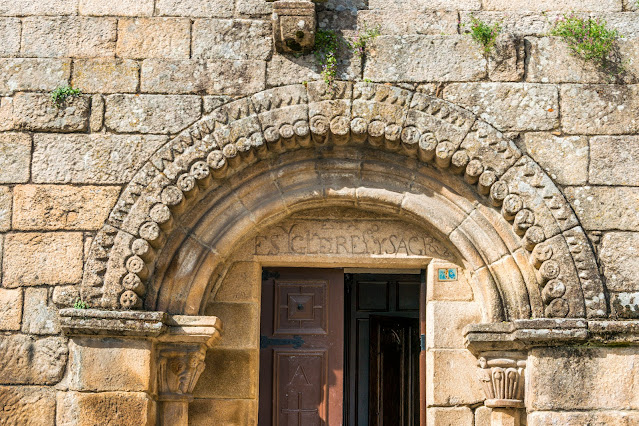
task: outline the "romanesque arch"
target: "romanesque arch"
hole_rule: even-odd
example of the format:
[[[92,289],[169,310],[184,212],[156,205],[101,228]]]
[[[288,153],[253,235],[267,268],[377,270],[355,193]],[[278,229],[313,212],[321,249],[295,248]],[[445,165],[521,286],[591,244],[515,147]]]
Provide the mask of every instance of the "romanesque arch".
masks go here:
[[[106,309],[133,309],[162,310],[177,314],[198,315],[210,289],[211,276],[223,263],[224,253],[248,235],[245,230],[275,221],[282,215],[322,203],[340,203],[370,209],[381,209],[427,225],[474,274],[475,286],[483,300],[486,322],[543,317],[605,317],[608,311],[604,289],[589,242],[563,195],[539,166],[497,130],[467,111],[438,98],[392,86],[368,83],[338,83],[330,90],[322,81],[271,89],[225,104],[178,135],[153,155],[129,183],[89,250],[82,287],[83,299]]]

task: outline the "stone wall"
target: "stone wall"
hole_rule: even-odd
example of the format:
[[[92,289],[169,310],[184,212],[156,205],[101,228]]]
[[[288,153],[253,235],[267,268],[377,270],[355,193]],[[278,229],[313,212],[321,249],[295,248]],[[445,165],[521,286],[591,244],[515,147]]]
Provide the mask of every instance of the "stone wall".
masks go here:
[[[272,5],[264,0],[0,0],[0,372],[0,399],[3,405],[0,424],[69,424],[76,411],[95,412],[96,418],[85,417],[88,425],[114,413],[92,409],[92,394],[69,377],[77,347],[62,335],[56,308],[76,302],[90,243],[107,218],[123,188],[147,159],[174,135],[227,101],[272,87],[320,79],[319,68],[312,54],[298,57],[277,54],[273,47],[270,16]],[[319,27],[339,30],[352,37],[363,24],[380,25],[381,35],[371,45],[364,60],[345,51],[339,66],[340,79],[387,83],[431,94],[466,108],[511,137],[518,146],[546,170],[565,195],[590,238],[606,283],[613,318],[639,319],[639,94],[639,7],[631,0],[331,0],[317,7]],[[618,394],[595,400],[578,392],[595,384],[602,395],[616,387],[601,372],[624,378],[625,366],[637,357],[634,349],[583,349],[532,352],[529,392],[538,393],[529,403],[529,424],[600,422],[610,424],[636,424],[638,407],[633,395]],[[547,35],[554,19],[570,11],[602,18],[625,36],[619,47],[629,72],[617,81],[572,55],[561,40]],[[191,406],[195,417],[216,414],[230,424],[251,424],[256,401],[250,383],[237,382],[235,388],[211,390],[205,385],[225,378],[206,369],[197,395],[221,398],[213,405],[197,401]],[[472,14],[489,22],[500,21],[511,36],[501,38],[497,54],[487,59],[465,32]],[[473,417],[476,393],[458,403],[467,407],[452,408],[454,390],[432,390],[432,415],[456,424]],[[108,396],[125,405],[135,419],[150,417],[152,386],[133,387],[116,385]],[[432,365],[439,365],[438,354],[449,351],[465,358],[464,347],[433,330]],[[85,93],[59,109],[49,99],[50,91],[69,83]],[[429,313],[435,315],[438,309],[467,314],[463,301],[431,303]],[[543,394],[564,385],[578,389],[558,401]],[[223,315],[253,316],[231,305]],[[239,302],[220,291],[216,303]],[[553,382],[539,374],[545,370],[559,371]],[[213,355],[225,360],[223,352],[238,349],[223,346]],[[247,355],[246,364],[255,368],[257,356]],[[593,372],[589,376],[568,374],[576,371]],[[477,426],[483,413],[476,409]]]

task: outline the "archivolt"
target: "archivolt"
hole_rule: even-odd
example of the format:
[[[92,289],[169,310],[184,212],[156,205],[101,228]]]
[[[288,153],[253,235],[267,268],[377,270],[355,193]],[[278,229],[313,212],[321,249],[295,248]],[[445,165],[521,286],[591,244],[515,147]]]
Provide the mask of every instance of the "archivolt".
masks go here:
[[[196,277],[218,264],[226,249],[241,239],[247,229],[277,217],[277,212],[300,210],[320,200],[386,209],[426,223],[451,245],[474,273],[491,321],[536,317],[603,317],[608,313],[603,287],[588,240],[564,197],[540,167],[495,129],[467,111],[438,98],[390,86],[367,83],[338,83],[334,90],[328,90],[322,81],[267,90],[222,106],[177,136],[154,154],[129,183],[91,247],[82,286],[83,299],[108,309],[140,308],[168,310],[173,313],[199,314],[208,279]],[[182,287],[175,270],[167,275],[167,262],[157,267],[159,254],[175,263],[198,263],[186,269],[195,273]]]

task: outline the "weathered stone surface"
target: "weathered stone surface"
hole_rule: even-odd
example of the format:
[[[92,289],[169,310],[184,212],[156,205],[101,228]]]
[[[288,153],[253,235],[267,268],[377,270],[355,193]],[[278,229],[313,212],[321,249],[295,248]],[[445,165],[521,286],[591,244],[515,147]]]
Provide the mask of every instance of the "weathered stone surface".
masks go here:
[[[31,143],[31,138],[28,134],[18,133],[4,133],[0,135],[0,183],[18,183],[25,182],[29,179],[30,171]],[[0,223],[2,223],[2,213],[0,213]]]
[[[275,53],[270,61],[267,62],[267,70],[266,77],[268,86],[279,86],[314,81],[322,78],[320,74],[321,70],[314,56],[315,55],[305,55],[298,57],[287,55],[282,55]],[[340,54],[338,60],[337,75],[340,80],[353,80],[360,75],[361,65],[361,60],[356,56],[350,57]]]
[[[194,96],[135,95],[111,95],[106,98],[105,126],[109,129],[119,132],[164,133],[177,133],[201,117],[201,98]]]
[[[403,9],[413,10],[430,9],[443,10],[441,9],[455,10],[459,9],[466,10],[477,10],[481,8],[481,0],[430,0],[426,1],[420,0],[369,0],[369,7],[372,9],[392,10]]]
[[[221,59],[242,60],[253,59],[266,60],[271,56],[272,44],[272,35],[270,22],[250,20],[231,20],[204,19],[196,20],[193,26],[193,57],[201,59]]]
[[[114,205],[120,192],[120,187],[94,186],[77,187],[53,185],[21,185],[14,187],[13,228],[19,230],[36,230],[41,229],[54,230],[63,229],[86,230],[98,230],[103,224]]]
[[[0,56],[4,57],[7,56],[12,56],[18,53],[20,49],[20,43],[21,23],[19,19],[11,18],[0,18]]]
[[[152,377],[151,365],[152,361],[152,343],[148,341],[119,339],[81,338],[76,338],[69,341],[69,364],[65,381],[71,390],[84,391],[130,391],[151,392],[155,377]]]
[[[630,426],[639,424],[639,413],[630,411],[592,411],[570,412],[563,412],[549,411],[547,412],[534,412],[529,414],[527,422],[527,426],[545,426],[550,425],[573,426],[581,426],[585,425],[594,426],[606,426],[610,425],[621,426]]]
[[[215,109],[233,100],[233,98],[229,96],[203,96],[203,110],[204,114],[209,114]]]
[[[203,372],[193,392],[194,398],[256,398],[258,390],[257,386],[259,359],[259,350],[217,349],[213,348],[208,351],[205,360],[207,367]]]
[[[236,13],[243,17],[264,17],[272,13],[272,2],[264,2],[260,0],[236,0]]]
[[[548,133],[525,133],[522,138],[526,153],[537,162],[552,179],[557,183],[563,185],[581,185],[585,184],[588,178],[589,149],[587,137],[573,136],[561,137]],[[561,158],[561,162],[556,161]]]
[[[430,35],[454,35],[458,34],[457,30],[458,20],[457,13],[450,10],[435,10],[422,12],[414,11],[392,10],[362,10],[357,15],[357,22],[358,28],[363,28],[365,24],[368,29],[380,28],[379,29],[381,35],[396,35],[398,36],[411,34]]]
[[[212,61],[190,60],[156,60],[150,59],[144,61],[142,65],[142,76],[141,91],[152,93],[173,93],[177,94],[190,93],[224,94],[231,95],[249,95],[265,89],[265,74],[266,62],[254,60],[246,61],[238,60],[232,61],[222,60]]]
[[[105,134],[80,135],[54,134],[34,135],[33,177],[35,183],[123,183],[129,181],[150,155],[166,142],[166,137],[162,136],[121,135]]]
[[[466,350],[445,350],[440,349],[427,351],[427,363],[430,367],[426,373],[427,405],[448,406],[465,405],[474,404],[484,400],[484,395],[479,382],[476,378],[477,372],[477,359]]]
[[[620,136],[616,137],[598,136],[590,139],[590,154],[589,183],[593,184],[612,185],[620,185],[639,186],[639,136]]]
[[[105,104],[104,99],[101,95],[93,95],[91,99],[91,111],[89,121],[89,130],[92,132],[97,132],[101,130],[103,125],[104,117]]]
[[[451,102],[469,109],[500,130],[549,130],[558,126],[559,122],[558,108],[559,104],[558,92],[556,87],[543,85],[522,83],[455,83],[446,87],[444,91],[444,98]]]
[[[639,110],[639,85],[562,85],[561,90],[562,127],[564,132],[571,134],[623,134],[639,132],[639,117],[630,112]]]
[[[204,315],[218,316],[224,325],[224,338],[215,346],[222,348],[242,348],[257,349],[259,340],[259,306],[254,303],[227,303],[213,302],[208,305]],[[246,284],[250,284],[257,284],[255,282]]]
[[[476,408],[475,413],[474,426],[491,426],[491,409],[484,406]],[[521,417],[525,417],[525,414]]]
[[[3,286],[11,288],[21,286],[26,286],[44,284],[50,285],[76,283],[81,281],[82,275],[82,233],[18,233],[6,235],[3,262]]]
[[[474,81],[483,79],[487,72],[487,62],[481,51],[468,36],[431,36],[409,35],[407,36],[381,36],[374,39],[370,46],[364,70],[364,78],[374,81],[395,82],[453,81]],[[387,60],[392,57],[392,61]]]
[[[116,20],[111,18],[51,17],[53,18],[36,17],[23,19],[22,30],[22,45],[21,54],[25,56],[42,57],[101,57],[113,56],[115,52],[116,30]]]
[[[611,309],[611,317],[619,319],[639,319],[639,292],[635,291],[628,292],[624,291],[620,292],[616,292],[610,291],[609,297]]]
[[[61,307],[69,307],[73,306],[76,301],[80,300],[80,289],[78,285],[70,285],[66,286],[58,286],[54,287],[52,297],[52,302]],[[85,257],[86,259],[86,252]]]
[[[53,425],[55,421],[55,395],[53,390],[48,388],[25,386],[18,387],[12,386],[0,386],[0,399],[3,408],[0,412],[0,424],[8,426],[32,426]]]
[[[112,93],[135,92],[138,86],[139,72],[139,64],[135,61],[131,60],[111,59],[83,59],[74,61],[74,66],[72,83],[73,87],[79,88],[85,93]]]
[[[446,408],[440,407],[431,407],[427,409],[427,420],[429,426],[473,426],[473,412],[467,407]]]
[[[530,10],[532,5],[533,9],[541,11],[546,10],[557,10],[569,12],[572,11],[622,11],[622,5],[621,0],[536,0],[533,5],[530,1],[522,0],[484,0],[483,5],[483,10]]]
[[[190,56],[190,20],[182,18],[147,18],[133,19],[127,18],[119,20],[118,27],[117,56],[125,58],[145,59],[152,58],[185,59]]]
[[[58,383],[62,377],[67,360],[68,350],[65,339],[58,337],[51,337],[39,339],[20,334],[9,336],[0,336],[0,384],[38,384],[43,385]]]
[[[22,310],[23,296],[22,289],[8,289],[0,288],[0,330],[7,331],[16,331],[20,329],[21,320],[22,318]]]
[[[10,59],[0,59],[0,94],[10,95],[18,91],[51,91],[60,86],[66,85],[70,77],[71,61],[66,59],[47,59],[14,58]]]
[[[90,98],[83,96],[70,98],[62,106],[56,106],[51,99],[49,95],[37,93],[20,93],[13,97],[13,106],[12,115],[14,128],[36,131],[59,131],[66,132],[83,131],[88,128],[88,124],[90,112]]]
[[[488,73],[490,81],[519,81],[523,80],[525,68],[524,63],[525,59],[524,44],[523,40],[510,33],[500,33],[496,39],[494,47],[489,56],[488,67]]]
[[[0,186],[0,232],[8,231],[11,227],[12,201],[12,192],[10,187],[6,186]]]
[[[481,314],[479,304],[472,302],[453,302],[433,301],[427,304],[427,330],[426,334],[427,338],[426,343],[428,348],[455,349],[465,349],[462,329],[469,324],[481,322]]]
[[[235,262],[231,267],[222,282],[219,288],[215,294],[215,302],[259,302],[261,291],[259,287],[256,283],[261,282],[261,267],[259,263],[255,262]]]
[[[205,424],[213,419],[217,422],[226,426],[241,426],[257,424],[257,404],[256,400],[237,399],[196,399],[189,404],[189,422],[194,425],[201,424]]]
[[[79,0],[79,11],[80,15],[104,16],[150,16],[153,14],[154,6],[154,0],[121,0],[110,2],[112,1],[92,0]]]
[[[24,0],[17,2],[13,0],[0,0],[0,15],[7,16],[47,15],[68,15],[77,13],[77,0]]]
[[[564,193],[581,221],[583,227],[587,230],[616,230],[639,231],[639,217],[636,213],[639,209],[639,188],[613,187],[590,187],[571,187],[565,188]]]
[[[527,405],[531,411],[554,410],[635,409],[639,406],[639,395],[633,390],[639,378],[639,362],[636,348],[541,348],[532,350],[528,358],[527,371],[528,380]]]
[[[601,240],[599,254],[608,290],[616,291],[633,292],[639,291],[639,277],[637,273],[639,269],[639,233],[619,232],[611,232],[605,234]]]
[[[465,32],[469,31],[471,23],[471,17],[475,17],[489,25],[493,25],[499,23],[504,33],[511,33],[519,36],[536,35],[543,36],[548,34],[552,28],[556,19],[563,16],[563,12],[518,10],[508,11],[460,11],[460,27]]]
[[[48,292],[48,288],[26,288],[24,296],[24,306],[22,327],[22,331],[27,334],[56,334],[60,332],[60,327],[57,310],[49,301]]]
[[[104,424],[130,424],[151,425],[156,424],[156,404],[147,393],[135,392],[111,392],[91,393],[69,392],[57,392],[56,426],[92,426]]]
[[[230,1],[193,0],[186,2],[179,0],[158,0],[156,6],[156,13],[160,16],[172,16],[195,17],[213,17],[224,18],[233,16],[233,10],[234,2]]]

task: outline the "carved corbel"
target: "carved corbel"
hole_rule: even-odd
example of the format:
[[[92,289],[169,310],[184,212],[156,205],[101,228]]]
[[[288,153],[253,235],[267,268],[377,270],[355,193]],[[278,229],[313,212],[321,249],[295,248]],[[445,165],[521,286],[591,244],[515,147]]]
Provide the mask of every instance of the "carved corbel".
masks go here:
[[[273,33],[276,50],[281,53],[292,53],[296,54],[305,53],[309,53],[313,48],[315,44],[315,36],[317,23],[315,5],[314,1],[288,1],[280,0],[273,3]]]
[[[186,400],[190,402],[193,398],[192,393],[196,383],[205,367],[204,359],[205,359],[206,348],[202,345],[193,345],[189,346],[177,345],[162,345],[158,351],[158,388],[160,400]]]
[[[525,373],[526,361],[524,356],[508,353],[510,354],[483,354],[479,359],[479,372],[478,376],[486,397],[485,406],[491,408],[491,426],[520,426],[522,410],[525,406]]]

